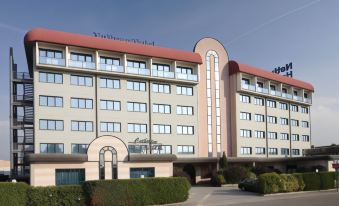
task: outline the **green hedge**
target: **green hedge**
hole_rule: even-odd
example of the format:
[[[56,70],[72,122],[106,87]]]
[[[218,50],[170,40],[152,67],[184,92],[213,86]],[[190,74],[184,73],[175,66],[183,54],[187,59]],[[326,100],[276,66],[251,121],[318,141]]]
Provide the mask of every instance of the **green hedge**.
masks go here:
[[[300,173],[293,173],[295,174],[291,174],[297,179],[298,183],[298,191],[303,191],[305,187],[305,183],[303,179],[303,175]]]
[[[22,206],[26,204],[28,199],[27,195],[27,191],[30,187],[28,184],[24,183],[17,183],[1,182],[0,185],[0,205],[17,206]]]
[[[99,205],[147,205],[164,204],[180,202],[187,200],[189,194],[190,184],[185,177],[175,177],[173,178],[149,178],[141,179],[119,180],[91,181],[85,182],[83,186],[85,193],[88,198],[87,203],[94,206]]]
[[[283,190],[280,192],[294,192],[299,190],[299,184],[298,179],[294,176],[290,174],[282,174],[280,175],[282,179],[284,185],[283,186]]]
[[[282,177],[278,174],[273,172],[274,173],[265,173],[259,176],[258,179],[258,192],[262,194],[267,194],[276,193],[284,191],[284,181]]]
[[[320,177],[321,186],[320,189],[324,190],[329,189],[333,189],[335,186],[335,177],[336,179],[335,174],[336,176],[335,172],[320,172],[318,173]]]
[[[307,173],[301,173],[305,184],[305,188],[304,189],[305,191],[320,190],[321,186],[321,180],[319,174],[318,174],[314,172],[311,172]]]
[[[224,176],[220,174],[217,174],[213,175],[210,182],[212,186],[217,187],[221,187],[222,185],[226,183]]]
[[[28,194],[29,200],[29,204],[27,205],[34,206],[41,206],[49,204],[51,205],[74,206],[78,205],[81,206],[85,205],[85,201],[86,201],[83,191],[82,187],[79,185],[69,185],[65,186],[61,186],[37,187],[31,187],[29,190]]]

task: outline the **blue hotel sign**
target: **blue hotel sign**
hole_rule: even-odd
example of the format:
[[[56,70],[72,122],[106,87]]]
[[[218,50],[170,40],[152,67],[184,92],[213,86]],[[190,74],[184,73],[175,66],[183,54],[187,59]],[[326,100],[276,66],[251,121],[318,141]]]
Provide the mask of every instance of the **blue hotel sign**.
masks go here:
[[[97,32],[93,32],[93,36],[96,37],[110,39],[121,41],[136,43],[141,44],[154,46],[155,44],[155,42],[154,41],[150,41],[137,39],[130,39],[118,37],[116,37],[111,34],[105,34]]]
[[[292,62],[289,63],[284,66],[279,66],[277,67],[273,70],[271,71],[274,73],[281,74],[288,77],[293,77],[293,71]]]

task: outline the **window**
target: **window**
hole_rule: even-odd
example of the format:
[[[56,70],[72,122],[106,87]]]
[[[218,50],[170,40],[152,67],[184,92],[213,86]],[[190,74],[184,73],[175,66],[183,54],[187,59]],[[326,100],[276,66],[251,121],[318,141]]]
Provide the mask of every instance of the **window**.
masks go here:
[[[256,154],[259,155],[264,155],[265,153],[265,147],[256,147],[255,150]]]
[[[297,134],[292,134],[291,136],[291,140],[294,141],[299,141],[299,135]]]
[[[100,78],[100,87],[103,88],[119,89],[120,87],[120,80],[116,79]]]
[[[146,67],[146,63],[141,61],[128,60],[127,62],[127,66],[129,67],[138,68],[145,69]]]
[[[162,84],[154,83],[152,85],[152,91],[156,93],[164,93],[168,94],[172,93],[170,91],[170,85],[166,84]]]
[[[264,99],[263,98],[259,98],[255,97],[254,99],[254,103],[255,105],[264,106]]]
[[[154,124],[153,127],[153,133],[156,134],[171,134],[171,125],[170,125]]]
[[[78,185],[82,184],[85,180],[85,169],[56,169],[55,172],[56,186],[63,185]]]
[[[72,120],[71,123],[71,130],[74,131],[81,131],[92,132],[93,130],[93,122],[91,121],[78,121]]]
[[[63,82],[63,75],[58,73],[53,73],[39,72],[39,81],[45,83],[49,83],[62,84]]]
[[[264,139],[265,137],[265,131],[255,131],[255,137],[259,139]]]
[[[119,111],[121,110],[121,103],[120,101],[106,100],[100,100],[100,107],[102,110],[106,110]]]
[[[244,95],[240,95],[240,101],[244,103],[251,103],[250,98],[250,96]]]
[[[153,104],[152,111],[153,109],[153,113],[156,113],[169,114],[171,113],[171,105],[161,104]]]
[[[141,91],[146,91],[146,84],[145,82],[133,81],[127,81],[127,88],[128,90]]]
[[[39,56],[42,57],[53,58],[57,59],[61,59],[63,58],[63,54],[62,51],[53,50],[47,49],[39,49]]]
[[[289,120],[291,121],[291,126],[293,126],[298,127],[299,125],[299,121],[294,119]]]
[[[177,86],[176,87],[176,94],[180,95],[193,96],[193,87]]]
[[[159,71],[170,72],[170,66],[165,64],[161,64],[155,63],[152,65],[152,69],[155,70]]]
[[[268,148],[268,154],[271,155],[278,155],[278,149],[276,148]]]
[[[64,146],[63,144],[51,143],[41,143],[40,146],[40,153],[64,153]]]
[[[302,141],[305,142],[309,142],[310,140],[310,139],[309,135],[302,135]]]
[[[178,145],[177,148],[177,153],[180,154],[194,154],[194,146],[192,145]]]
[[[306,107],[301,107],[301,113],[309,114],[307,113],[309,113],[309,109]]]
[[[111,65],[119,66],[120,64],[120,59],[116,58],[105,57],[101,56],[100,59],[100,64],[104,64]]]
[[[132,102],[128,102],[127,105],[127,110],[130,112],[147,112],[146,105],[146,103]]]
[[[267,138],[270,139],[277,139],[277,132],[267,132]]]
[[[275,91],[276,90],[276,86],[274,85],[270,85],[270,89],[271,91]]]
[[[307,128],[309,128],[309,122],[307,121],[302,121],[302,127]]]
[[[280,124],[283,125],[288,125],[288,119],[286,118],[280,118]]]
[[[288,91],[287,88],[282,88],[282,92],[283,94],[287,94]]]
[[[290,105],[291,111],[296,112],[298,112],[298,106],[296,105]]]
[[[184,135],[193,135],[194,133],[194,126],[178,125],[177,126],[177,134]]]
[[[252,135],[251,130],[244,129],[240,129],[240,137],[244,137],[248,138],[252,137]]]
[[[180,115],[193,115],[193,107],[191,106],[183,106],[177,105],[177,114]]]
[[[64,125],[63,120],[52,120],[40,119],[39,122],[39,126],[40,130],[51,130],[62,131],[64,129]]]
[[[130,176],[131,180],[133,178],[140,178],[151,177],[155,177],[155,171],[154,167],[149,167],[151,168],[130,168]]]
[[[147,154],[148,152],[148,145],[128,145],[128,151],[131,153],[143,154]]]
[[[92,55],[86,54],[77,53],[71,52],[71,60],[75,61],[88,62],[92,62],[93,60]]]
[[[267,122],[273,124],[277,124],[277,117],[271,116],[267,116]]]
[[[260,114],[255,114],[255,121],[258,122],[264,122],[264,115]]]
[[[240,112],[240,119],[243,120],[251,120],[251,113],[245,112]]]
[[[63,97],[49,96],[44,96],[40,95],[39,98],[39,104],[40,106],[57,107],[63,107]]]
[[[288,110],[288,105],[289,104],[285,103],[280,102],[280,109],[284,110]]]
[[[72,149],[72,154],[86,154],[87,152],[88,144],[73,144],[71,145]]]
[[[285,155],[285,156],[289,155],[289,148],[281,148],[281,155]]]
[[[121,132],[121,123],[117,122],[100,122],[100,131],[103,132]]]
[[[292,155],[296,155],[296,156],[300,155],[300,150],[298,149],[292,149]]]
[[[176,69],[176,73],[187,74],[193,74],[193,69],[192,68],[184,67],[179,67],[179,65]]]
[[[252,148],[250,147],[241,147],[240,150],[240,154],[243,155],[251,155],[252,153]]]
[[[257,87],[262,89],[264,86],[265,85],[261,82],[257,82],[256,87],[257,85]]]
[[[250,84],[250,80],[245,78],[242,78],[242,85],[249,85]]]
[[[71,75],[71,85],[81,86],[85,86],[92,87],[93,85],[93,78],[88,76]]]
[[[131,133],[147,133],[147,124],[130,123],[128,123],[128,124],[128,132]]]
[[[153,154],[172,154],[172,146],[170,145],[155,145],[157,146],[153,146],[152,153]]]
[[[71,98],[71,108],[89,109],[91,109],[93,108],[93,101],[92,99],[78,98]]]
[[[271,100],[267,100],[267,106],[272,108],[276,108],[276,101]]]
[[[281,133],[281,140],[289,140],[289,134],[287,133]]]
[[[298,91],[294,90],[293,92],[294,96],[298,96]]]

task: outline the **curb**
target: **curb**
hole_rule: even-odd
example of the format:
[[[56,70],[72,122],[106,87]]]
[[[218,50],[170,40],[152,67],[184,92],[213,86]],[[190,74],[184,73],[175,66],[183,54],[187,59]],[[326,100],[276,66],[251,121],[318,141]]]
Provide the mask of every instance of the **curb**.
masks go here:
[[[220,187],[238,187],[238,184],[224,184]]]
[[[259,194],[259,195],[264,197],[275,196],[289,195],[298,194],[312,193],[327,192],[332,191],[336,191],[336,189],[330,189],[326,190],[321,190],[311,191],[307,191],[291,192],[282,193],[266,194]]]

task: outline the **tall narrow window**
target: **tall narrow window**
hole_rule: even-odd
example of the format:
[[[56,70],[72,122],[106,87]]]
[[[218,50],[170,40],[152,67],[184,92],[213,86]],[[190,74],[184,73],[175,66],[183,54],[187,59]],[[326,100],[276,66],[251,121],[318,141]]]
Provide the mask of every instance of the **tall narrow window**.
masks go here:
[[[101,149],[99,153],[99,179],[102,180],[107,178],[105,177],[111,176],[112,179],[117,179],[117,154],[116,150],[113,147],[107,146]],[[105,154],[106,152],[111,153],[112,157],[111,158],[111,175],[106,175],[105,166],[106,168],[106,162],[108,162],[109,160],[106,161],[105,158]],[[107,158],[107,155],[106,156]]]

